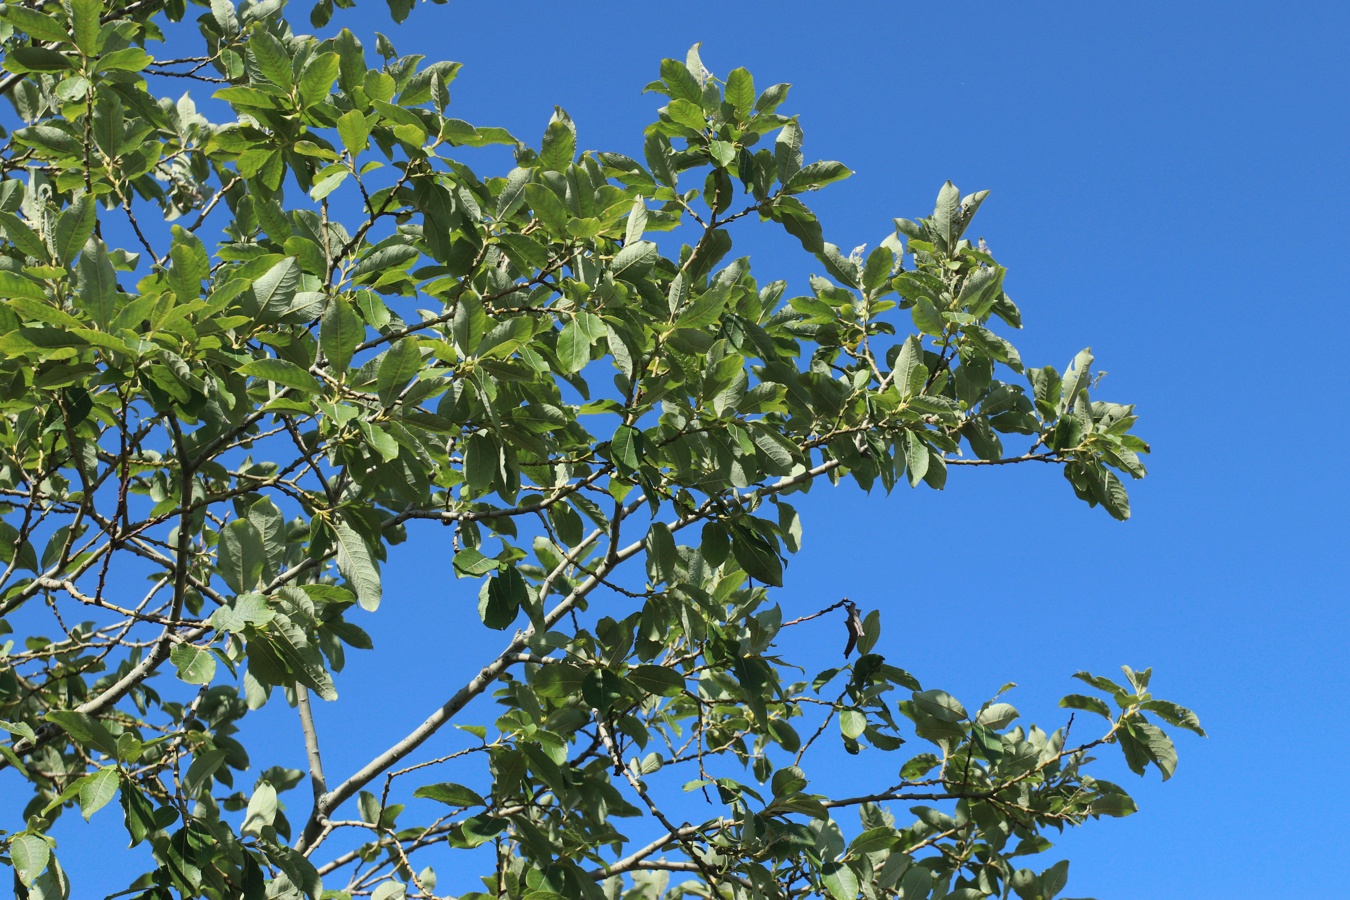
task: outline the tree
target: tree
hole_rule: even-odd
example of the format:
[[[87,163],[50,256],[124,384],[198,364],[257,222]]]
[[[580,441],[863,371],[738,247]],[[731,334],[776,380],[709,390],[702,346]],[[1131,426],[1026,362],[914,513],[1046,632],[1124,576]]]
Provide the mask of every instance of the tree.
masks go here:
[[[577,150],[573,121],[558,109],[537,147],[444,115],[457,64],[401,57],[382,35],[372,60],[350,30],[325,40],[293,34],[281,3],[200,3],[201,53],[169,60],[147,52],[188,13],[182,0],[34,0],[3,6],[4,90],[23,122],[5,136],[0,194],[0,624],[15,635],[0,673],[1,779],[29,799],[6,809],[4,843],[20,897],[67,897],[80,860],[56,857],[48,828],[67,811],[122,818],[144,876],[105,890],[154,897],[432,896],[449,882],[419,862],[431,848],[478,848],[482,891],[456,872],[454,894],[519,898],[796,897],[1054,897],[1066,882],[1066,861],[1036,873],[1020,860],[1050,847],[1044,832],[1136,809],[1125,789],[1087,774],[1093,749],[1113,743],[1134,771],[1172,774],[1177,754],[1159,723],[1203,733],[1192,712],[1149,694],[1149,672],[1126,669],[1124,684],[1080,672],[1095,694],[1066,696],[1062,706],[1102,717],[1045,733],[997,697],[970,709],[876,653],[881,617],[844,600],[787,621],[773,597],[803,528],[790,499],[819,480],[941,489],[953,465],[1058,464],[1078,497],[1124,520],[1130,509],[1118,472],[1143,477],[1131,406],[1090,400],[1092,355],[1081,351],[1065,370],[1026,367],[1002,330],[1021,326],[998,262],[963,236],[985,196],[943,185],[931,217],[903,220],[870,254],[829,245],[806,199],[851,172],[838,162],[804,162],[800,124],[780,110],[788,85],[758,90],[745,68],[717,78],[698,59],[664,60],[648,89],[667,98],[644,137],[643,159]],[[436,525],[456,586],[502,645],[420,725],[349,773],[326,770],[313,705],[334,702],[346,653],[373,649],[360,619],[377,611],[388,547]],[[800,297],[731,256],[734,230],[757,220],[787,230],[824,270]],[[860,654],[809,679],[774,650],[778,631],[829,616],[829,634]],[[879,772],[873,795],[831,798],[811,791],[810,762],[835,741]],[[295,707],[308,759],[281,759],[237,739],[244,718],[269,703]],[[191,101],[154,95],[172,74],[207,84],[238,118],[213,125]],[[479,177],[458,147],[508,146],[516,163],[504,176]],[[334,10],[323,0],[310,16],[322,28]],[[412,616],[410,597],[377,614]]]

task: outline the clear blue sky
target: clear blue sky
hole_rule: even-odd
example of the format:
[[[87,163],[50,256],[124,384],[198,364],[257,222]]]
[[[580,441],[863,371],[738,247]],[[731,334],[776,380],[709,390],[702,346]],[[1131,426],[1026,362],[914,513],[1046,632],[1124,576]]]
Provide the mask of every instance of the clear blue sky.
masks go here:
[[[696,40],[714,74],[746,65],[760,84],[794,83],[782,112],[801,114],[807,159],[841,159],[858,174],[815,197],[828,239],[846,249],[887,235],[892,217],[926,215],[942,181],[991,192],[975,227],[1009,271],[1007,285],[1027,323],[1016,342],[1028,363],[1062,365],[1089,344],[1107,375],[1094,397],[1138,404],[1139,433],[1153,443],[1149,479],[1131,486],[1135,518],[1123,525],[1080,503],[1050,467],[955,471],[943,494],[900,488],[891,496],[818,488],[802,504],[806,539],[777,598],[790,616],[814,611],[846,594],[885,617],[880,651],[924,680],[977,704],[1007,680],[1020,683],[1009,699],[1042,725],[1063,723],[1055,703],[1079,668],[1112,675],[1120,663],[1153,667],[1156,693],[1196,709],[1211,738],[1178,737],[1181,765],[1168,785],[1109,769],[1139,800],[1137,816],[1094,823],[1058,842],[1074,862],[1067,894],[1104,900],[1329,895],[1327,862],[1345,854],[1324,776],[1350,735],[1340,706],[1350,672],[1342,547],[1346,540],[1345,384],[1350,135],[1349,6],[1338,3],[752,3],[611,4],[420,3],[407,24],[393,27],[373,5],[335,15],[372,46],[374,28],[389,34],[400,52],[463,61],[450,113],[537,142],[555,103],[577,120],[580,146],[635,154],[660,97],[640,94],[663,56],[681,57]],[[449,581],[445,556],[414,543],[394,550],[381,611],[358,620],[376,636],[377,654],[351,660],[339,684],[344,702],[379,706],[372,725],[325,749],[329,771],[346,772],[383,743],[378,723],[403,731],[443,700],[455,675],[427,677],[441,664],[456,672],[475,662],[457,636],[476,585]],[[801,281],[815,267],[791,238],[746,239],[762,281],[777,271]],[[788,649],[834,663],[833,631],[788,636]],[[285,706],[274,714],[275,744],[303,760],[298,729]],[[413,683],[390,682],[389,654],[417,661]],[[69,833],[68,855],[92,834]],[[299,31],[308,6],[291,9]],[[840,785],[863,777],[841,769]]]

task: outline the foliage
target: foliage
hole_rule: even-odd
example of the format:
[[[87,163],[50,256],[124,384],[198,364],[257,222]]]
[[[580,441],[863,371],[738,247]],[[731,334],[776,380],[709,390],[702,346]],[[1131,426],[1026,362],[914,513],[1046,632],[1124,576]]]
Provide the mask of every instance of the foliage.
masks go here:
[[[1003,331],[1021,326],[998,262],[963,236],[985,196],[943,185],[931,217],[904,220],[869,254],[829,245],[806,200],[850,172],[839,162],[805,162],[800,124],[780,111],[788,85],[758,89],[744,68],[715,78],[697,56],[664,62],[650,90],[667,98],[635,158],[578,150],[573,121],[559,109],[537,147],[445,115],[457,64],[401,55],[380,35],[373,58],[347,29],[326,40],[293,34],[279,2],[200,4],[201,55],[168,59],[148,52],[188,13],[182,0],[31,0],[0,11],[6,92],[21,121],[5,135],[0,186],[0,626],[12,633],[0,679],[5,792],[29,797],[6,808],[4,844],[20,895],[66,897],[79,860],[58,859],[48,828],[67,811],[122,817],[145,876],[107,889],[152,897],[432,896],[438,889],[427,848],[483,848],[483,891],[463,897],[901,897],[1054,896],[1065,885],[1067,862],[1034,873],[1021,859],[1050,847],[1045,831],[1136,809],[1124,789],[1086,774],[1093,748],[1115,743],[1132,769],[1172,775],[1177,755],[1158,722],[1200,732],[1195,715],[1148,693],[1149,672],[1126,671],[1125,685],[1079,673],[1105,697],[1070,695],[1062,705],[1106,720],[1088,740],[1026,724],[997,697],[972,711],[876,654],[880,615],[866,614],[852,663],[806,679],[774,650],[777,633],[837,611],[845,602],[788,622],[772,599],[803,528],[789,499],[821,478],[941,489],[952,466],[1042,462],[1061,466],[1076,495],[1123,520],[1130,510],[1118,472],[1143,477],[1132,407],[1089,399],[1092,356],[1082,351],[1065,370],[1026,367]],[[505,644],[418,726],[348,775],[325,772],[311,704],[335,701],[346,653],[372,649],[359,621],[380,607],[386,548],[438,522],[459,582],[451,602],[471,602]],[[781,224],[824,269],[800,297],[731,256],[733,221]],[[810,790],[810,750],[837,741],[887,775],[871,796],[833,799]],[[309,754],[303,771],[238,737],[248,714],[278,700],[296,707]],[[209,85],[225,123],[154,92],[171,74]],[[487,144],[515,153],[506,175],[481,178],[460,157]],[[378,614],[416,617],[410,597]],[[317,27],[334,12],[327,0],[312,12]]]

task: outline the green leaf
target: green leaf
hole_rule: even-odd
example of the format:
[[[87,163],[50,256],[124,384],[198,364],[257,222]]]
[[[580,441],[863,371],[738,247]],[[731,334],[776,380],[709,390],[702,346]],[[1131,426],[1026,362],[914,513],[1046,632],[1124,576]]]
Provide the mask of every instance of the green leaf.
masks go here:
[[[660,74],[668,89],[671,97],[697,103],[701,101],[703,92],[702,87],[691,73],[685,64],[675,59],[668,58],[662,60],[660,67]]]
[[[52,307],[41,285],[15,272],[0,270],[0,297],[11,301],[10,306],[26,318],[37,318],[41,321],[47,321],[40,312],[41,307],[46,307],[53,313],[61,312]],[[29,306],[11,302],[18,299],[32,300],[37,306]]]
[[[29,834],[19,834],[10,839],[9,844],[10,860],[20,881],[26,886],[31,887],[48,864],[51,856],[49,845],[40,836]]]
[[[496,480],[499,469],[500,455],[494,442],[490,436],[484,433],[475,433],[469,437],[465,445],[463,474],[472,495],[476,496],[487,492]]]
[[[676,185],[677,174],[672,162],[673,151],[668,139],[663,135],[656,133],[649,133],[646,138],[644,144],[644,157],[652,174],[658,183],[674,189]]]
[[[847,708],[840,711],[839,718],[841,732],[845,738],[855,739],[862,735],[867,725],[867,717],[862,711],[851,708]]]
[[[309,900],[320,900],[320,896],[323,892],[321,878],[313,864],[299,852],[285,845],[266,844],[268,859],[276,865],[287,877],[292,885],[299,888]],[[259,878],[260,896],[263,889]]]
[[[858,265],[851,259],[844,256],[837,246],[828,242],[823,245],[823,250],[819,253],[818,257],[830,275],[847,286],[856,289],[861,289],[861,272]]]
[[[1159,700],[1149,700],[1140,704],[1141,708],[1153,712],[1169,724],[1189,730],[1202,737],[1208,736],[1200,725],[1197,715],[1190,710],[1169,701]]]
[[[117,758],[117,741],[108,730],[98,721],[87,714],[72,710],[56,710],[45,713],[45,718],[59,726],[81,745],[100,750],[110,757]]]
[[[880,614],[878,610],[870,610],[864,618],[863,625],[863,634],[858,641],[859,653],[865,656],[872,651],[880,634]]]
[[[365,115],[358,110],[350,110],[339,117],[337,124],[338,133],[343,145],[353,158],[365,150],[371,131],[371,126]]]
[[[120,786],[119,772],[115,766],[106,766],[81,780],[81,786],[79,792],[79,801],[82,815],[86,821],[96,812],[112,800],[117,793]]]
[[[931,753],[921,753],[912,758],[904,764],[900,770],[900,776],[905,779],[913,780],[921,778],[933,769],[937,767],[941,762],[937,756]]]
[[[255,280],[251,287],[251,293],[260,321],[267,323],[276,322],[289,311],[299,285],[301,270],[295,257],[286,257],[276,264]]]
[[[702,132],[707,126],[705,115],[699,104],[683,99],[675,99],[668,104],[666,111],[670,118],[677,123],[696,132]]]
[[[911,487],[917,487],[918,482],[926,477],[931,461],[927,445],[921,436],[915,431],[905,432],[907,471]]]
[[[339,187],[346,179],[350,173],[346,168],[338,168],[314,183],[308,194],[312,199],[318,201],[326,197]]]
[[[878,246],[869,253],[865,262],[862,278],[863,286],[870,296],[875,295],[877,291],[888,283],[895,264],[895,253],[886,246]]]
[[[665,582],[673,583],[676,579],[678,554],[672,533],[665,523],[657,521],[652,523],[644,541],[647,557],[648,578],[655,584]]]
[[[390,406],[397,400],[401,391],[423,368],[423,360],[416,337],[405,337],[396,341],[382,357],[377,372],[376,380],[378,396],[384,405]]]
[[[782,127],[776,139],[773,153],[779,181],[786,185],[802,169],[802,158],[801,147],[803,140],[802,131],[795,117]]]
[[[57,262],[63,265],[68,265],[86,244],[94,232],[96,217],[95,201],[87,195],[78,199],[58,216],[53,235]]]
[[[49,257],[47,247],[34,231],[20,219],[9,212],[0,210],[0,224],[11,243],[27,256],[34,258],[40,263],[45,263]],[[12,4],[8,4],[7,8],[12,10],[18,8]]]
[[[1149,757],[1158,767],[1164,781],[1169,780],[1175,770],[1178,760],[1174,745],[1170,738],[1158,727],[1149,723],[1131,719],[1126,729],[1146,747]]]
[[[1090,347],[1085,349],[1076,354],[1063,375],[1061,393],[1058,405],[1059,412],[1062,414],[1072,409],[1079,393],[1085,389],[1091,378],[1090,368],[1093,358]]]
[[[638,470],[641,462],[643,442],[641,432],[629,425],[620,425],[616,430],[611,441],[611,448],[612,458],[621,473],[632,473]]]
[[[100,48],[100,18],[104,10],[102,0],[70,0],[71,22],[76,44],[85,56],[95,56]]]
[[[335,517],[332,526],[338,542],[337,565],[339,571],[355,591],[359,603],[364,610],[371,611],[377,609],[381,600],[381,581],[378,565],[365,540],[348,522],[346,516]]]
[[[1041,882],[1044,893],[1044,900],[1053,900],[1067,884],[1068,878],[1069,860],[1061,860],[1045,870],[1040,877]]]
[[[320,347],[332,370],[336,373],[343,373],[349,365],[356,348],[365,337],[365,325],[344,297],[332,297],[325,309],[320,324]]]
[[[932,220],[932,226],[938,240],[939,249],[950,254],[961,232],[960,201],[960,191],[948,180],[940,190]]]
[[[242,632],[250,626],[259,627],[266,625],[273,617],[273,612],[269,609],[267,599],[261,594],[254,592],[246,592],[238,595],[230,605],[221,607],[214,612],[209,620],[212,625],[222,630],[234,633]]]
[[[797,793],[803,790],[807,785],[808,781],[803,771],[795,766],[789,766],[775,771],[771,781],[771,790],[775,797]]]
[[[485,799],[469,788],[459,784],[451,783],[439,783],[422,786],[413,791],[413,797],[432,799],[452,807],[487,806]]]
[[[626,246],[640,241],[644,232],[648,218],[648,212],[643,197],[639,196],[634,199],[627,222],[624,242]]]
[[[65,72],[75,68],[76,61],[65,54],[42,47],[26,45],[9,47],[5,61],[5,69],[15,73],[38,72]],[[28,136],[40,140],[44,126],[34,126],[30,129],[24,129]],[[60,129],[50,129],[58,133]]]
[[[487,330],[487,320],[480,302],[469,295],[460,299],[452,321],[452,332],[456,346],[462,355],[470,356],[477,350]]]
[[[210,261],[204,247],[199,239],[194,235],[177,226],[174,230],[174,238],[170,253],[172,264],[169,274],[170,285],[181,302],[188,302],[202,296],[202,282],[210,277]]]
[[[337,694],[331,676],[324,667],[322,658],[318,649],[313,643],[308,632],[284,613],[276,613],[265,635],[255,635],[249,643],[250,668],[253,664],[255,645],[264,644],[279,657],[296,681],[309,687],[325,700],[337,700]],[[284,596],[289,588],[281,588],[280,593]],[[289,683],[291,679],[286,677],[281,683]]]
[[[501,567],[498,560],[484,556],[481,552],[473,548],[465,548],[457,553],[453,559],[453,566],[458,576],[480,576],[496,571]]]
[[[754,108],[757,113],[770,114],[786,100],[791,84],[780,83],[772,85],[764,90],[757,99]]]
[[[657,249],[654,243],[646,241],[637,241],[622,248],[615,256],[611,264],[611,272],[614,278],[621,278],[636,283],[640,283],[640,277],[651,269],[657,258]]]
[[[138,72],[143,70],[153,62],[154,58],[141,48],[137,47],[132,47],[112,51],[99,57],[95,64],[95,68],[102,71],[111,70]]]
[[[264,828],[272,825],[278,811],[278,801],[276,788],[266,781],[262,781],[256,787],[248,803],[245,818],[239,833],[246,836],[260,836]]]
[[[965,309],[971,314],[981,318],[987,314],[1001,293],[1004,272],[1003,268],[986,266],[976,269],[970,273],[962,287],[957,300],[958,307]]]
[[[507,820],[494,817],[485,814],[468,818],[460,825],[466,846],[470,848],[480,846],[503,832],[510,826]]]
[[[0,10],[0,18],[12,25],[17,31],[21,31],[38,41],[57,43],[70,43],[70,36],[62,26],[56,17],[40,13],[17,3],[6,3]]]
[[[170,653],[170,660],[178,670],[178,677],[186,683],[200,685],[209,684],[213,679],[216,669],[216,658],[210,650],[185,643],[176,645]]]
[[[0,728],[10,733],[27,739],[31,742],[37,742],[37,735],[33,728],[27,724],[22,722],[11,722],[0,720]]]
[[[1138,811],[1137,804],[1128,795],[1121,793],[1111,793],[1093,799],[1087,809],[1090,814],[1097,816],[1125,817]]]
[[[933,303],[926,298],[920,297],[915,303],[911,310],[911,316],[916,327],[923,333],[939,337],[944,334],[944,320]]]
[[[543,137],[540,158],[546,168],[558,172],[564,172],[573,162],[576,152],[576,131],[575,126],[568,114],[559,107],[555,107],[555,111],[547,127]]]
[[[913,692],[912,697],[913,701],[917,707],[935,718],[945,722],[954,723],[960,722],[966,719],[968,715],[964,707],[952,695],[940,690],[930,690],[921,692]]]
[[[859,882],[856,874],[846,864],[832,861],[824,864],[821,869],[822,882],[831,897],[835,900],[857,900],[859,892]]]
[[[750,72],[744,68],[736,68],[731,71],[726,79],[725,96],[727,102],[731,103],[739,116],[745,116],[754,105],[755,97],[753,78]]]
[[[884,850],[888,850],[896,845],[899,835],[894,827],[884,826],[879,826],[865,830],[850,842],[848,849],[849,854],[865,854]]]
[[[137,846],[146,836],[158,828],[155,810],[148,798],[134,782],[128,780],[123,786],[121,793],[121,804],[123,808],[125,825],[131,838],[131,847]]]
[[[249,362],[239,368],[239,373],[310,393],[321,393],[323,389],[316,378],[292,362],[275,358],[260,358]]]
[[[1109,708],[1105,702],[1099,698],[1077,694],[1071,694],[1062,698],[1059,702],[1059,707],[1090,711],[1094,712],[1110,720],[1112,716]]]
[[[1007,703],[992,703],[981,709],[975,720],[978,725],[996,731],[1002,729],[1019,717],[1018,709]]]
[[[221,531],[219,541],[218,568],[227,585],[237,594],[255,590],[262,575],[266,559],[266,555],[261,535],[256,527],[249,521],[241,519],[228,523]]]
[[[733,525],[731,547],[733,556],[746,574],[770,586],[782,587],[782,564],[775,549],[761,536],[738,525]]]
[[[524,188],[532,178],[533,170],[525,167],[516,167],[508,173],[505,184],[499,196],[495,216],[499,221],[507,218],[516,211],[525,200]]]
[[[291,91],[294,86],[291,56],[281,42],[262,27],[256,27],[251,34],[248,45],[260,72],[267,81],[287,92]]]
[[[623,696],[623,684],[620,678],[611,670],[604,668],[596,668],[587,673],[582,682],[582,697],[585,703],[602,715],[608,712]]]
[[[1085,671],[1074,672],[1073,677],[1086,683],[1106,693],[1112,694],[1118,697],[1123,697],[1129,693],[1124,688],[1103,676],[1097,676]]]
[[[680,673],[669,667],[656,665],[640,665],[625,672],[625,678],[647,693],[669,697],[676,696],[684,690],[684,678]]]
[[[527,598],[526,588],[520,573],[513,568],[507,568],[487,581],[480,590],[479,601],[479,609],[480,617],[486,626],[495,630],[504,630],[512,624],[518,615],[520,606]]]
[[[773,208],[777,214],[775,218],[780,221],[786,231],[798,239],[805,250],[812,253],[822,252],[824,246],[821,227],[816,215],[798,200],[788,195],[779,199]]]
[[[185,795],[190,798],[194,797],[208,784],[208,780],[217,771],[227,758],[227,751],[219,749],[197,751],[193,761],[183,778],[183,783]]]
[[[805,165],[787,180],[785,189],[789,195],[809,190],[815,190],[830,184],[843,180],[854,173],[838,161],[821,161]]]
[[[338,54],[331,52],[326,52],[311,58],[305,65],[299,80],[299,95],[303,106],[310,107],[317,105],[326,99],[338,76],[340,64]]]
[[[1128,520],[1131,516],[1128,494],[1123,484],[1115,474],[1108,470],[1102,470],[1103,479],[1102,502],[1105,509],[1116,519],[1122,521]]]
[[[555,193],[546,186],[534,183],[524,185],[523,190],[526,200],[540,222],[550,231],[559,236],[564,236],[567,232],[567,222],[570,217],[566,209]]]
[[[508,233],[497,236],[498,240],[508,248],[508,256],[519,265],[523,263],[522,268],[533,267],[540,270],[547,266],[550,256],[548,248],[542,243],[527,235]]]
[[[557,347],[558,357],[565,373],[570,374],[578,372],[591,360],[591,345],[589,336],[574,318],[564,327],[559,337]]]

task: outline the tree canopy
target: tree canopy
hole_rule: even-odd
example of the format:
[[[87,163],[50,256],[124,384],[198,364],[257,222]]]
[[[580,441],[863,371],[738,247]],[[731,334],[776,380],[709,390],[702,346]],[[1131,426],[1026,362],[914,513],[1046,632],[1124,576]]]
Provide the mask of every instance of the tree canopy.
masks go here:
[[[820,481],[941,490],[952,467],[1035,463],[1059,465],[1076,496],[1122,520],[1130,514],[1122,478],[1145,475],[1132,406],[1093,399],[1092,354],[1084,349],[1063,369],[1026,366],[1006,334],[1022,325],[1002,268],[968,229],[986,194],[942,185],[931,216],[898,220],[871,251],[826,243],[811,194],[852,174],[841,162],[809,160],[784,84],[760,87],[743,67],[714,76],[697,53],[660,62],[656,119],[642,131],[641,157],[578,150],[574,122],[559,108],[536,141],[446,115],[457,63],[403,56],[380,34],[371,53],[349,29],[325,39],[294,33],[280,1],[199,3],[192,38],[184,0],[24,0],[0,9],[4,92],[15,110],[0,159],[0,633],[10,634],[0,672],[1,777],[5,852],[20,896],[57,899],[77,890],[149,897],[727,898],[1053,898],[1066,885],[1068,862],[1036,866],[1050,831],[1136,810],[1125,788],[1088,774],[1093,751],[1113,744],[1133,771],[1172,775],[1177,755],[1163,725],[1204,734],[1191,711],[1150,694],[1150,672],[1125,669],[1120,681],[1079,672],[1091,693],[1065,696],[1065,724],[1044,731],[996,696],[970,706],[929,687],[882,652],[881,614],[844,600],[788,613],[775,598],[804,527],[791,499]],[[354,772],[327,770],[314,705],[337,702],[348,653],[374,652],[364,616],[416,616],[421,598],[382,595],[382,564],[414,530],[432,531],[455,578],[442,602],[477,605],[481,668]],[[73,810],[123,820],[139,878],[90,886],[49,834]],[[820,267],[800,297],[732,252],[737,228],[783,228]],[[877,785],[867,796],[831,797],[812,790],[812,764],[832,745],[857,756]],[[816,674],[779,655],[775,638],[786,627],[818,628],[858,653]],[[240,730],[266,704],[293,706],[307,758],[290,759]],[[464,159],[489,144],[514,155],[508,172],[483,176]],[[467,851],[452,871],[421,861],[448,848]],[[325,30],[335,4],[321,0],[310,23]],[[411,0],[390,0],[395,20],[409,15]]]

